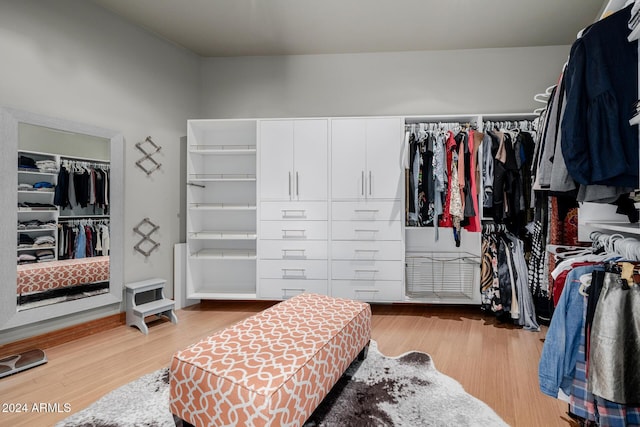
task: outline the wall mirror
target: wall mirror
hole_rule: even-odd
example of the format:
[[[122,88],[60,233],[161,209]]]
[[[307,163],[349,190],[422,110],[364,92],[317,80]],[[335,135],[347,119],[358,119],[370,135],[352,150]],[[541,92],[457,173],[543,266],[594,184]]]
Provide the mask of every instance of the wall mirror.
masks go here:
[[[0,192],[3,202],[0,233],[3,239],[0,263],[0,329],[7,329],[120,302],[122,298],[123,264],[123,136],[118,132],[64,120],[60,120],[11,109],[3,109],[1,122],[2,182]]]

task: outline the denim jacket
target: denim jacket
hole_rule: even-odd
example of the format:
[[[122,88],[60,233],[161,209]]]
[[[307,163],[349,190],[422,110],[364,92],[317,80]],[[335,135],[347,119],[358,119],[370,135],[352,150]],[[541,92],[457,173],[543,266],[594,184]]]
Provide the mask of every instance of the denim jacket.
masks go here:
[[[548,330],[545,339],[539,364],[539,384],[542,392],[553,397],[557,397],[560,387],[568,396],[570,392],[570,387],[575,374],[575,369],[581,334],[582,327],[584,323],[584,305],[587,299],[579,293],[580,277],[585,274],[589,274],[596,269],[602,269],[602,266],[590,265],[573,268],[567,276],[565,286],[556,307]]]

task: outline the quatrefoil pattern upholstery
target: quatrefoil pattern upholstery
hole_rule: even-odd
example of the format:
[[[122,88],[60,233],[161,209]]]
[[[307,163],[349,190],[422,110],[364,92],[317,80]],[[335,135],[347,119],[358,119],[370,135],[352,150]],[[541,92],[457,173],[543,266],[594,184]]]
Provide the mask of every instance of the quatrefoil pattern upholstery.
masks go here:
[[[196,426],[299,426],[307,419],[370,339],[371,333],[371,308],[366,303],[314,294],[302,294],[274,306],[228,328],[220,331],[173,355],[170,372],[170,406],[172,413]]]
[[[56,261],[52,261],[44,263],[24,264],[17,266],[17,294],[22,295],[82,284],[86,284],[105,281],[109,281],[109,256],[100,256],[87,258]]]

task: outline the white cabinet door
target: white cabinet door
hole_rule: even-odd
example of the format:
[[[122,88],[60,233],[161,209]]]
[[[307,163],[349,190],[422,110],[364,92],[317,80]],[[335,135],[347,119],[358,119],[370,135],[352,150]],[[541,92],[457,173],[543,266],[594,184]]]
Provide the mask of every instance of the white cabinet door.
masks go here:
[[[294,121],[293,139],[293,158],[294,170],[292,194],[294,200],[314,200],[319,201],[327,199],[328,185],[328,120],[324,119]]]
[[[334,119],[331,123],[332,130],[331,135],[332,197],[334,199],[365,199],[366,161],[366,119]]]
[[[260,200],[290,200],[292,196],[294,174],[293,157],[293,138],[294,130],[293,121],[289,120],[260,121],[259,136],[259,174]]]
[[[402,122],[399,118],[377,118],[367,120],[366,127],[366,138],[367,142],[366,153],[367,172],[366,177],[366,198],[371,199],[401,199],[404,187],[404,180],[402,156],[403,131]]]
[[[369,119],[332,119],[332,193],[333,199],[401,199],[404,185],[402,163],[402,120],[398,118],[373,118]]]

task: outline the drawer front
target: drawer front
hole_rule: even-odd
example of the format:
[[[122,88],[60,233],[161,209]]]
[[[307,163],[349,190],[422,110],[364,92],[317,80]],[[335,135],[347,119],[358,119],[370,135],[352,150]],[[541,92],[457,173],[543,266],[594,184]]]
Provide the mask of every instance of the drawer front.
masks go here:
[[[296,280],[319,279],[328,279],[327,271],[329,263],[325,260],[308,260],[304,261],[298,260],[261,260],[258,261],[259,265],[259,277],[262,279],[277,279]]]
[[[369,201],[365,202],[338,202],[332,202],[332,220],[339,220],[368,221],[401,221],[404,210],[400,202]]]
[[[288,238],[283,240],[260,240],[258,248],[258,258],[262,259],[293,260],[303,260],[307,259],[318,260],[327,260],[327,241],[293,241]]]
[[[260,205],[260,220],[328,220],[328,207],[327,202],[262,202]]]
[[[305,292],[326,295],[328,294],[328,280],[297,280],[293,279],[289,280],[275,279],[261,279],[258,284],[258,295],[260,298],[282,300],[287,299]]]
[[[404,297],[402,281],[360,281],[338,280],[332,280],[331,293],[333,297],[353,299],[370,302],[382,302],[403,301]]]
[[[332,240],[339,240],[366,241],[379,240],[402,241],[402,225],[401,221],[393,221],[389,222],[381,221],[332,221]]]
[[[260,221],[259,239],[284,240],[326,240],[328,236],[327,229],[327,221]]]
[[[404,253],[404,244],[400,241],[361,241],[357,242],[345,241],[333,241],[331,247],[332,259],[339,260],[389,260],[402,261]]]
[[[403,262],[395,261],[332,261],[332,279],[343,280],[356,280],[367,281],[390,280],[398,280],[402,281],[404,273],[404,266]]]

